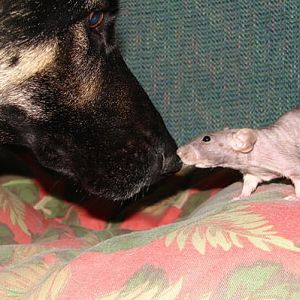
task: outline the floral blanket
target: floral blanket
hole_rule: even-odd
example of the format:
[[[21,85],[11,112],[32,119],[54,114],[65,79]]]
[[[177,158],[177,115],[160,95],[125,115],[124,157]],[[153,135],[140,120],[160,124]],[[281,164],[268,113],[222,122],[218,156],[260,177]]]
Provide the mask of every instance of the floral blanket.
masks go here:
[[[161,183],[146,193],[144,199],[133,202],[108,204],[98,199],[87,199],[75,201],[58,196],[57,191],[66,188],[63,181],[52,181],[48,186],[41,182],[40,174],[35,178],[15,176],[0,176],[0,299],[189,299],[202,300],[223,299],[300,299],[300,201],[288,201],[283,198],[293,193],[293,187],[287,183],[275,183],[263,185],[249,198],[238,201],[231,201],[242,189],[236,173],[221,170],[200,172],[192,170]]]

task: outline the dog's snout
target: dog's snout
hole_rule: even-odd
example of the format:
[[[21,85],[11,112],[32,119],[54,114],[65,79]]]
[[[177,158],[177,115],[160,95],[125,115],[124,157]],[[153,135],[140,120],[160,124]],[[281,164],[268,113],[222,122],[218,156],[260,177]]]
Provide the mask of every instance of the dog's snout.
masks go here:
[[[182,167],[182,163],[179,157],[174,152],[174,154],[167,156],[163,155],[163,163],[162,174],[165,175],[166,175],[178,172]]]
[[[176,155],[177,146],[175,141],[169,133],[165,134],[165,138],[162,142],[160,146],[162,150],[161,154],[162,158],[161,175],[167,175],[178,172],[182,167],[182,163],[181,160],[177,154]]]

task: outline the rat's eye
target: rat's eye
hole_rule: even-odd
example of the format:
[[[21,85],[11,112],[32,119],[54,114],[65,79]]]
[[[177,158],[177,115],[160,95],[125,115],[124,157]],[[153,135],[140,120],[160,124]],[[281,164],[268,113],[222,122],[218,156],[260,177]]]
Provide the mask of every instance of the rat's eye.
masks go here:
[[[88,20],[90,28],[94,29],[102,25],[102,24],[104,20],[104,13],[100,10],[95,10],[91,12],[88,18]]]
[[[204,136],[202,140],[204,142],[210,142],[211,140],[210,136]]]

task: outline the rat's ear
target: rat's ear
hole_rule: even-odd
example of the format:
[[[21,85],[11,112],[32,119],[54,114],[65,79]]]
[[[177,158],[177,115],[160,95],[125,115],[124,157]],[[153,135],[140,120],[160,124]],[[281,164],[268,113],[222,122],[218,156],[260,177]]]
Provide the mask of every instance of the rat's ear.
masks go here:
[[[257,134],[255,130],[246,128],[244,128],[233,134],[232,141],[231,145],[233,150],[238,152],[247,153],[252,151],[257,139]]]

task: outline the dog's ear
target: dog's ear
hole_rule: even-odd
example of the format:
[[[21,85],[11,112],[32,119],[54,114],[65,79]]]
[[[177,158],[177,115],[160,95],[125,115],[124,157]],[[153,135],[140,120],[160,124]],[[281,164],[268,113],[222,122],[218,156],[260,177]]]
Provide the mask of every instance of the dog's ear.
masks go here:
[[[244,128],[235,133],[234,132],[232,139],[231,146],[234,151],[244,153],[248,153],[252,151],[255,144],[257,140],[257,134],[255,130],[246,128]]]

